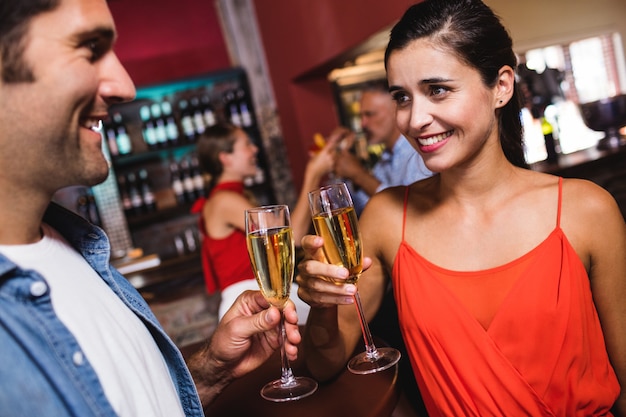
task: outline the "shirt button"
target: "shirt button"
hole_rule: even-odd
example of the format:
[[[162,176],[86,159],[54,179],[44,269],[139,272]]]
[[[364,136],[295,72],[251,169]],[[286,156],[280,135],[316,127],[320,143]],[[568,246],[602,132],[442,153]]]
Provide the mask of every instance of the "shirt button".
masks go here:
[[[30,287],[30,291],[31,295],[35,297],[39,297],[43,295],[47,292],[48,287],[46,283],[41,281],[37,281],[33,283],[32,283]]]
[[[84,361],[84,356],[82,352],[78,351],[73,354],[73,362],[76,366],[80,366],[83,365]]]

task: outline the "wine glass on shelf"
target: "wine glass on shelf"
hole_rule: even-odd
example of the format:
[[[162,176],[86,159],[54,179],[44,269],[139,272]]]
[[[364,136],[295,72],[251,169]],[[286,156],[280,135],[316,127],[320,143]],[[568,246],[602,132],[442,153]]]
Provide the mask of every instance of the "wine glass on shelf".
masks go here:
[[[252,208],[245,211],[245,221],[248,251],[257,282],[263,295],[270,304],[280,309],[281,313],[281,318],[279,330],[279,339],[281,352],[281,378],[268,383],[261,389],[261,396],[269,401],[280,402],[296,400],[309,396],[317,390],[318,385],[316,381],[307,377],[295,377],[293,373],[285,351],[285,340],[286,336],[283,309],[289,298],[293,277],[295,261],[295,251],[289,211],[287,205],[272,205]]]
[[[361,237],[357,217],[348,188],[344,183],[334,183],[309,192],[309,200],[314,226],[317,234],[324,239],[323,251],[329,263],[347,268],[349,272],[349,277],[340,283],[347,283],[356,284],[362,272],[363,254]],[[365,345],[365,351],[355,356],[349,361],[347,366],[350,371],[356,374],[368,374],[381,371],[389,368],[398,362],[401,356],[399,350],[389,347],[376,348],[369,327],[365,318],[358,290],[354,293],[354,299],[359,318]]]

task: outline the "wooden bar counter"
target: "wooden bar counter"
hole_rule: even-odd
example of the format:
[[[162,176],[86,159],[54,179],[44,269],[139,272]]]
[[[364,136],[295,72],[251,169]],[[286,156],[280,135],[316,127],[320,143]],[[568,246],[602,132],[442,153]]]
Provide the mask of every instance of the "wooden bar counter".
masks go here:
[[[280,355],[278,350],[270,359],[256,370],[232,383],[204,410],[206,415],[212,417],[274,417],[278,416],[311,417],[344,417],[348,416],[371,417],[389,417],[397,405],[400,394],[397,365],[382,372],[366,375],[355,375],[345,369],[337,378],[326,383],[320,383],[317,391],[308,397],[299,400],[277,403],[263,399],[260,394],[261,388],[267,383],[280,377]],[[296,376],[310,376],[300,359],[291,364]],[[182,348],[184,356],[191,355],[194,347]]]

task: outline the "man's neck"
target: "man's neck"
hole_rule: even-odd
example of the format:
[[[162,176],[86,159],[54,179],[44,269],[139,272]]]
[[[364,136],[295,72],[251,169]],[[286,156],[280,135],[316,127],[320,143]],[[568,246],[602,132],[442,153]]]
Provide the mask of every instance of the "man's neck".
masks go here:
[[[0,196],[0,244],[10,245],[35,243],[41,239],[41,224],[43,216],[50,200],[34,197],[25,192],[19,193],[13,193],[9,196],[3,192]]]

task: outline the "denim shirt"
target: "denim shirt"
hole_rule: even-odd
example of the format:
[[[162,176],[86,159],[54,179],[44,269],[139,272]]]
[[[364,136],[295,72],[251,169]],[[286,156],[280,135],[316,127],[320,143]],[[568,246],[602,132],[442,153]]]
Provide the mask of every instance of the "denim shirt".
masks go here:
[[[425,178],[432,176],[432,172],[426,167],[422,158],[405,137],[401,135],[395,143],[391,150],[385,150],[378,161],[374,166],[372,170],[372,175],[378,179],[381,183],[375,192],[379,192],[386,188],[393,186],[408,185]],[[370,197],[364,190],[359,189],[351,191],[356,211],[360,214]]]
[[[0,417],[65,417],[116,416],[91,365],[83,353],[77,341],[55,314],[52,306],[48,285],[42,276],[31,270],[22,270],[0,253]],[[50,204],[43,220],[56,229],[70,242],[121,300],[139,317],[149,330],[163,355],[181,402],[186,416],[203,416],[202,408],[195,386],[181,353],[166,334],[142,297],[122,275],[109,264],[110,248],[108,239],[104,231],[56,204]]]

